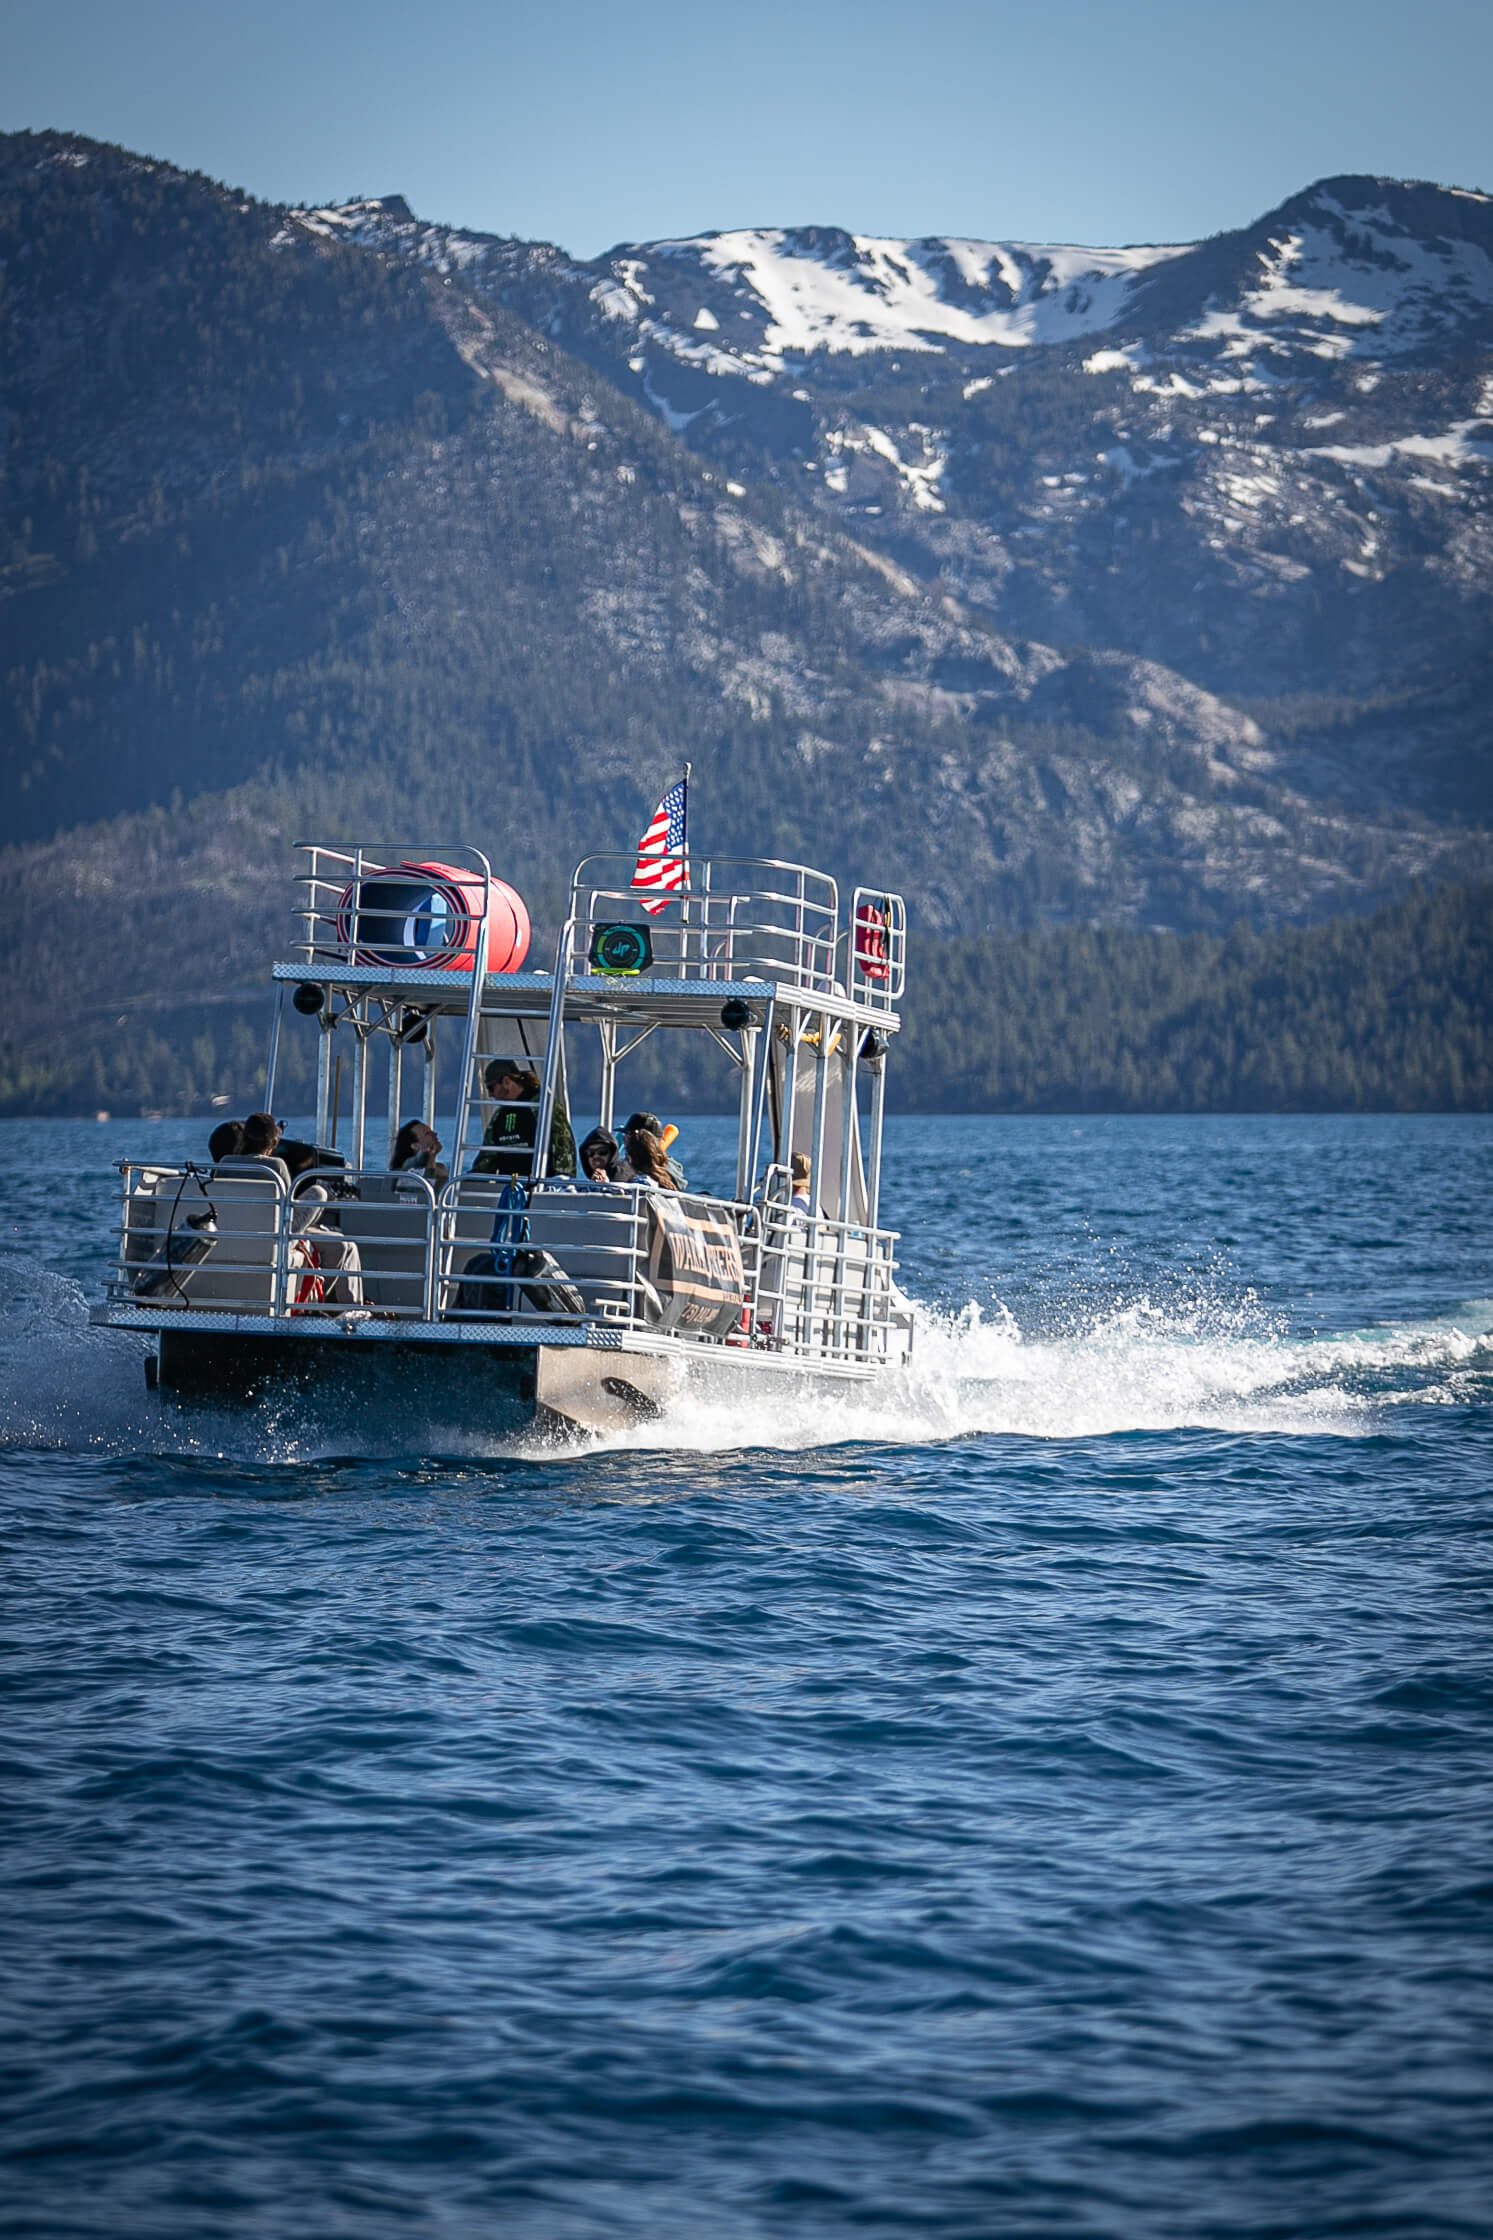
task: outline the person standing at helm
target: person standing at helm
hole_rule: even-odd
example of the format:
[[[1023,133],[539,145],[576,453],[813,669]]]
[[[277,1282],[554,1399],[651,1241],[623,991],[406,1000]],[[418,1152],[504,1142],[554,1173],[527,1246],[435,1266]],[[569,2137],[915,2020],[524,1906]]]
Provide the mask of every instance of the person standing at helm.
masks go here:
[[[541,1088],[538,1075],[522,1059],[496,1058],[488,1063],[484,1075],[485,1092],[498,1105],[484,1132],[483,1146],[473,1163],[472,1172],[527,1178],[532,1174]],[[568,1119],[556,1103],[550,1135],[548,1167],[550,1174],[573,1177],[576,1172],[575,1143]]]

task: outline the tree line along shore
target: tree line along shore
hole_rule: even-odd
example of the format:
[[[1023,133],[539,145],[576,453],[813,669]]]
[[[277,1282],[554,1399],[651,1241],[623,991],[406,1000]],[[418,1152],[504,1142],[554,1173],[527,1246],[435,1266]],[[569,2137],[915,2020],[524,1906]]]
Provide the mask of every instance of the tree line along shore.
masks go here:
[[[1073,925],[944,940],[910,940],[910,977],[889,1091],[893,1111],[1144,1113],[1493,1110],[1493,884],[1423,888],[1371,916],[1336,918],[1310,928],[1187,934]],[[0,1115],[207,1113],[225,1097],[234,1110],[251,1108],[261,1097],[269,1004],[265,992],[66,1022],[65,1009],[49,1032],[0,1040]],[[663,1076],[639,1058],[627,1094],[695,1112],[727,1109],[731,1096],[719,1053],[701,1037],[699,1049]],[[277,1101],[288,1111],[305,1110],[314,1098],[310,1038],[285,1037]]]

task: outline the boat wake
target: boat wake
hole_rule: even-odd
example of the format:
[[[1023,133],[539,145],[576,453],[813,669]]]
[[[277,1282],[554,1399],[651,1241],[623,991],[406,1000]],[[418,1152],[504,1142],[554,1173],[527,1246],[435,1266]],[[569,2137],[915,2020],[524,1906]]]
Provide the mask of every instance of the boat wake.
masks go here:
[[[1385,1428],[1385,1410],[1405,1403],[1493,1405],[1493,1300],[1468,1302],[1452,1317],[1326,1337],[1287,1336],[1253,1304],[1231,1305],[1206,1298],[1158,1306],[1145,1299],[1075,1314],[1060,1335],[1025,1333],[1008,1312],[919,1310],[913,1364],[906,1375],[826,1404],[821,1394],[753,1401],[722,1421],[719,1410],[685,1402],[662,1425],[646,1426],[608,1445],[721,1449],[738,1446],[796,1449],[854,1441],[918,1443],[994,1435],[1057,1441],[1186,1428],[1287,1435],[1364,1436]]]
[[[1249,1295],[1229,1300],[1203,1291],[1190,1298],[1071,1304],[1057,1327],[1025,1331],[1008,1311],[918,1309],[914,1357],[908,1372],[834,1398],[791,1384],[729,1401],[685,1399],[664,1418],[596,1443],[604,1449],[718,1453],[750,1447],[791,1452],[848,1443],[918,1444],[992,1435],[1057,1441],[1186,1428],[1264,1434],[1362,1436],[1386,1428],[1387,1412],[1404,1405],[1493,1405],[1493,1299],[1462,1302],[1444,1316],[1355,1332],[1305,1336],[1288,1333]],[[496,1451],[475,1426],[416,1422],[396,1397],[386,1409],[337,1419],[318,1402],[285,1396],[233,1414],[178,1410],[145,1390],[146,1339],[90,1327],[82,1288],[34,1263],[0,1257],[0,1451],[34,1449],[110,1455],[193,1454],[268,1464],[307,1462],[332,1454],[478,1456]],[[531,1439],[499,1452],[554,1458]]]

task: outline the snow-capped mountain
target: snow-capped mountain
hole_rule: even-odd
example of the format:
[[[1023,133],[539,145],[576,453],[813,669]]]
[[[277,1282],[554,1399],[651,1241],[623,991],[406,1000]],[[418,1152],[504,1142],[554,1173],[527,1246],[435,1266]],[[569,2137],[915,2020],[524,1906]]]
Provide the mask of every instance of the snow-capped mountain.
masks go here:
[[[660,762],[693,755],[731,840],[794,855],[808,830],[909,884],[928,928],[1081,916],[1181,925],[1307,919],[1493,864],[1493,325],[1488,197],[1374,180],[1326,181],[1237,233],[1180,247],[1102,251],[755,228],[621,248],[587,264],[555,248],[424,223],[397,197],[316,211],[267,208],[147,160],[57,134],[0,140],[0,425],[9,447],[7,611],[20,651],[5,680],[18,815],[40,837],[87,799],[100,814],[278,768],[295,803],[323,765],[381,805],[421,794],[521,832],[534,877],[559,888],[573,843],[655,798]]]
[[[1398,355],[1436,347],[1450,336],[1487,335],[1493,320],[1493,200],[1461,195],[1465,233],[1416,231],[1414,192],[1389,187],[1368,201],[1361,182],[1335,180],[1286,205],[1263,227],[1224,243],[1105,249],[945,239],[903,241],[857,237],[832,229],[732,232],[616,249],[589,294],[601,314],[633,328],[641,341],[709,372],[779,375],[813,354],[927,353],[1064,344],[1106,335],[1141,338],[1161,330],[1217,350],[1225,362],[1288,360],[1303,351],[1331,361],[1354,355]]]
[[[1249,228],[1202,243],[1104,248],[940,238],[909,240],[856,236],[835,227],[736,230],[618,247],[588,266],[544,245],[521,244],[421,222],[399,196],[298,213],[299,223],[316,232],[413,254],[437,272],[503,284],[545,277],[645,346],[718,377],[777,378],[805,357],[1023,349],[1111,335],[1140,341],[1159,332],[1216,349],[1225,360],[1399,356],[1493,335],[1493,196],[1378,179],[1346,178],[1322,181]],[[556,332],[586,315],[555,305]]]
[[[1138,486],[1159,477],[1209,486],[1207,506],[1228,540],[1243,536],[1248,565],[1290,570],[1303,556],[1265,557],[1255,530],[1284,506],[1293,529],[1343,514],[1344,474],[1385,473],[1425,499],[1454,491],[1474,504],[1493,444],[1493,390],[1475,366],[1493,344],[1493,197],[1468,191],[1350,177],[1317,184],[1245,230],[1192,245],[1108,249],[858,237],[833,228],[742,230],[619,248],[587,265],[551,248],[422,224],[398,197],[296,214],[299,227],[401,254],[510,306],[642,402],[693,447],[769,473],[868,525],[898,516],[920,536],[943,514],[1030,541],[1052,520],[1070,522],[1078,489],[1132,511]],[[1019,373],[1018,391],[1063,386],[1076,440],[1067,449],[1027,438],[990,393]],[[1389,546],[1358,519],[1329,538],[1347,573],[1377,579]],[[1029,451],[1027,491],[992,504],[985,456],[993,442]]]
[[[405,256],[517,311],[743,482],[772,481],[1015,632],[1125,650],[1232,693],[1339,692],[1349,674],[1379,693],[1413,648],[1417,677],[1459,667],[1493,584],[1493,198],[1481,193],[1369,177],[1323,180],[1240,231],[1193,244],[1105,250],[950,240],[891,241],[825,228],[739,230],[619,248],[587,265],[553,248],[423,226],[398,198],[300,214],[300,225]]]
[[[815,352],[862,357],[876,351],[939,352],[952,346],[1016,348],[1063,341],[1108,328],[1123,318],[1143,277],[1157,264],[1187,252],[1171,248],[1093,250],[943,239],[912,241],[855,237],[835,229],[808,228],[791,231],[736,231],[612,252],[609,277],[595,283],[590,298],[604,314],[706,371],[777,374]]]

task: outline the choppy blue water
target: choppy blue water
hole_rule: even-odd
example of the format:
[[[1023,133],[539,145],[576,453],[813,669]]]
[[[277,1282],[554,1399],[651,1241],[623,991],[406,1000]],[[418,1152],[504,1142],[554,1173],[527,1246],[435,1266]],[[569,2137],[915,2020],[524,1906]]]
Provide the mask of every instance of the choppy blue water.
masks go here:
[[[198,1128],[8,1124],[0,1310],[4,1899],[0,1922],[0,2228],[43,2235],[596,2235],[1486,2235],[1493,2209],[1493,1123],[1490,1119],[895,1122],[886,1195],[923,1320],[907,1385],[832,1413],[689,1419],[574,1457],[489,1453],[470,1425],[410,1444],[396,1404],[349,1449],[302,1414],[187,1423],[145,1395],[137,1345],[89,1330],[119,1153],[197,1148]],[[726,1129],[693,1121],[682,1145],[697,1180],[724,1172]]]

